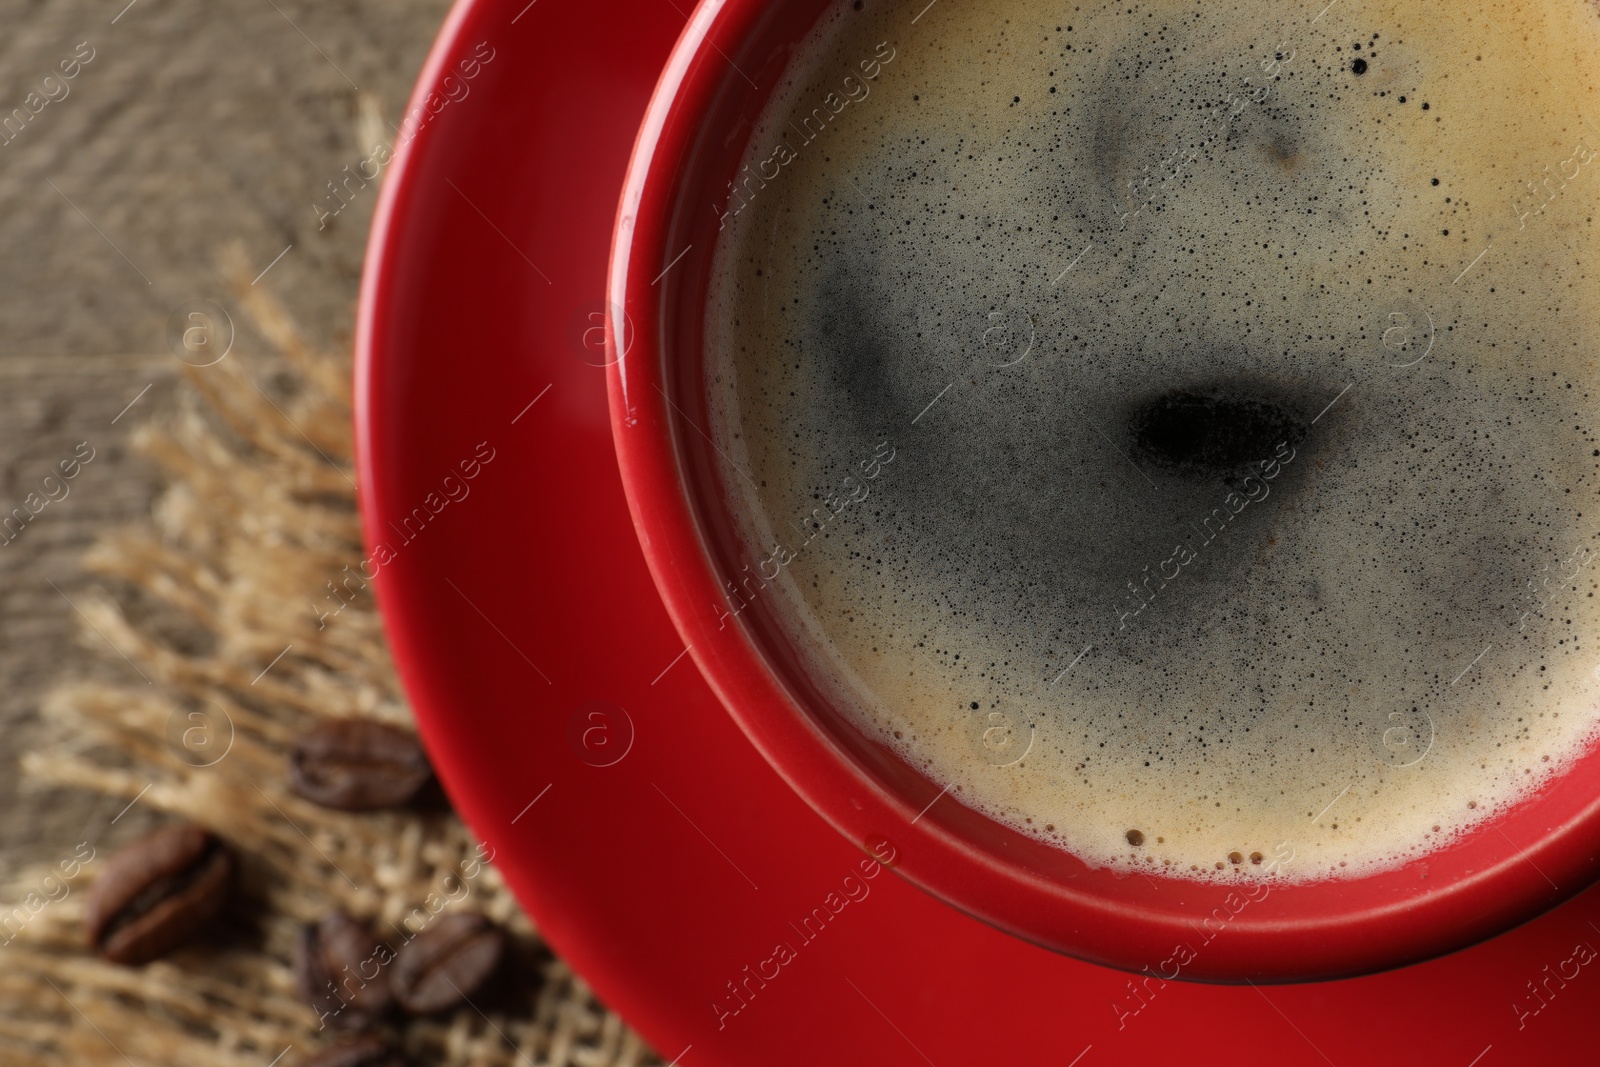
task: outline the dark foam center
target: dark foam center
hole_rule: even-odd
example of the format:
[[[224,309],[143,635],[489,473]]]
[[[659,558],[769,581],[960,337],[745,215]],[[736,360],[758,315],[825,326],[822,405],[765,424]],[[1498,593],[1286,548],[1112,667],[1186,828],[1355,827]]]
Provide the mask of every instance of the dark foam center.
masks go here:
[[[1136,459],[1148,460],[1151,465],[1183,473],[1227,475],[1238,473],[1271,453],[1282,442],[1296,447],[1306,438],[1309,420],[1296,413],[1287,398],[1216,391],[1171,391],[1137,406],[1127,422]]]

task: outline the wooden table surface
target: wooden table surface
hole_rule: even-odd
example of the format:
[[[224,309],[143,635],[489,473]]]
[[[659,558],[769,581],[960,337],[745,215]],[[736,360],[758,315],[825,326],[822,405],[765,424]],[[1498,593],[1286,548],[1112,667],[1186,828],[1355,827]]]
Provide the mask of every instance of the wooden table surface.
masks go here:
[[[173,310],[194,299],[230,300],[216,263],[222,246],[237,240],[313,341],[348,345],[363,249],[376,189],[371,184],[320,230],[318,205],[330,205],[328,185],[371,154],[374,139],[392,137],[411,84],[448,5],[444,0],[66,0],[50,3],[2,0],[0,15],[0,118],[13,115],[9,129],[0,123],[0,516],[10,515],[83,442],[95,453],[64,497],[45,506],[8,542],[0,535],[0,876],[30,861],[48,861],[117,814],[122,802],[43,790],[20,780],[17,756],[47,741],[37,721],[38,702],[51,685],[70,677],[138,681],[131,668],[104,640],[81,641],[73,602],[96,582],[78,562],[100,531],[145,517],[158,485],[156,472],[128,448],[132,430],[171,411],[180,368],[165,335]],[[228,358],[264,368],[269,352],[235,315],[239,335]]]

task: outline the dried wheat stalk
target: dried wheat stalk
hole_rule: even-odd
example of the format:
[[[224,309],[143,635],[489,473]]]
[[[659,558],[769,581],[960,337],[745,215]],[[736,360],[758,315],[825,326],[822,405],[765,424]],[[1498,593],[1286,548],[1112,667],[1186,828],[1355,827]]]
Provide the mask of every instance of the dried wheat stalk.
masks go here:
[[[231,843],[241,858],[241,887],[231,914],[207,940],[139,970],[104,964],[82,948],[81,915],[85,887],[118,842],[115,828],[85,845],[96,857],[70,874],[52,867],[25,872],[0,898],[0,1061],[21,1066],[66,1063],[288,1067],[329,1039],[292,991],[290,959],[297,926],[338,906],[368,921],[380,935],[421,926],[434,908],[477,908],[505,925],[516,938],[521,975],[491,1005],[406,1024],[393,1035],[418,1064],[614,1067],[660,1062],[542,943],[492,867],[475,863],[477,844],[449,812],[352,815],[318,808],[286,790],[286,748],[296,733],[321,716],[362,715],[409,723],[370,596],[360,596],[322,626],[312,606],[361,554],[352,470],[348,363],[308,346],[279,302],[250,284],[239,251],[223,257],[240,304],[278,356],[283,371],[270,384],[252,379],[240,357],[187,370],[178,411],[166,424],[137,432],[135,445],[167,470],[170,480],[148,522],[109,533],[85,560],[121,593],[103,591],[84,600],[85,642],[103,652],[107,639],[151,682],[147,685],[66,684],[49,695],[42,710],[59,741],[23,758],[24,771],[37,781],[115,795],[205,825]]]

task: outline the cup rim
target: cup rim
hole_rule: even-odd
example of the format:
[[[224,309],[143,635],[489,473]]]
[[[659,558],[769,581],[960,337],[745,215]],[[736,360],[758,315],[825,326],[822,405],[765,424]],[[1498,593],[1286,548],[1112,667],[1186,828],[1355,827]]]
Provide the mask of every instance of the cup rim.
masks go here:
[[[708,225],[686,228],[678,212],[693,180],[683,165],[704,130],[709,103],[735,75],[729,56],[742,55],[771,12],[760,0],[703,0],[692,13],[654,91],[630,160],[616,221],[607,278],[608,402],[615,446],[628,505],[652,578],[691,658],[743,732],[780,776],[837,831],[874,857],[894,856],[896,872],[966,914],[1051,950],[1129,971],[1214,982],[1319,980],[1370,973],[1435,957],[1500,934],[1571,898],[1600,876],[1600,798],[1600,746],[1593,746],[1542,787],[1443,846],[1393,868],[1357,877],[1306,882],[1247,881],[1207,883],[1163,876],[1154,867],[1145,878],[1078,863],[1065,877],[1047,877],[973,841],[898,793],[844,752],[780,676],[754,636],[742,626],[723,628],[706,608],[724,596],[702,508],[690,496],[681,414],[667,395],[673,384],[665,342],[685,273],[672,271]],[[812,21],[837,0],[811,0]],[[766,96],[746,93],[753,118]],[[1169,976],[1179,945],[1191,950]],[[1268,886],[1258,897],[1240,893],[1253,886]]]

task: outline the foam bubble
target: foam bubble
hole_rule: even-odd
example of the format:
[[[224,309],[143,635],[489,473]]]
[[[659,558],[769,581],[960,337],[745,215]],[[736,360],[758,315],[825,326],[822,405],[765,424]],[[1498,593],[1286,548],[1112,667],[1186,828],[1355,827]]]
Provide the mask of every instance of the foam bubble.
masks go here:
[[[790,556],[768,588],[816,671],[855,720],[969,805],[1094,863],[1195,878],[1356,876],[1433,849],[1534,789],[1585,748],[1596,726],[1600,442],[1592,418],[1600,290],[1589,275],[1600,142],[1583,109],[1584,68],[1600,56],[1600,21],[1586,5],[1482,3],[1441,18],[1429,4],[1347,2],[1314,23],[1275,4],[1069,4],[1003,0],[982,5],[833,10],[756,128],[742,182],[728,193],[709,320],[715,437],[745,475],[724,470],[752,545],[782,545]]]

